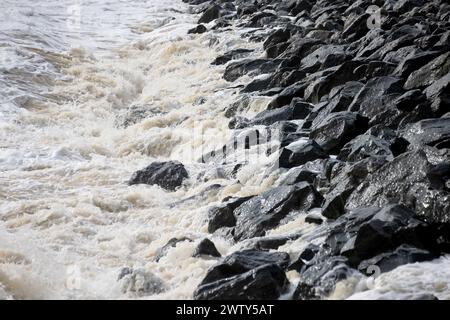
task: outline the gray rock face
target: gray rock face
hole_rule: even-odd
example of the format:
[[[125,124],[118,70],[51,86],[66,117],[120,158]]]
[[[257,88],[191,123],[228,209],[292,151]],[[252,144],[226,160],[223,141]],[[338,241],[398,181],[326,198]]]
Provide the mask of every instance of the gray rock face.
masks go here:
[[[311,161],[318,159],[324,159],[328,158],[328,154],[313,140],[309,140],[309,141],[303,144],[292,144],[282,149],[280,153],[279,160],[279,166],[282,168],[291,168],[299,166]]]

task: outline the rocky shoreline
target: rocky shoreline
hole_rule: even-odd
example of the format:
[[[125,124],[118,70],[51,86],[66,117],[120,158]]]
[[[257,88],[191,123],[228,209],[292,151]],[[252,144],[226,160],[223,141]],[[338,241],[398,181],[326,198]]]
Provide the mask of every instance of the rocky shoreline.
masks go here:
[[[450,5],[441,0],[358,1],[304,0],[284,1],[182,0],[194,7],[193,11],[200,14],[199,25],[188,32],[194,34],[225,30],[231,26],[265,30],[265,36],[250,32],[243,34],[249,41],[260,42],[265,51],[265,58],[253,57],[250,49],[235,49],[217,58],[212,65],[226,65],[224,79],[232,83],[246,74],[254,79],[240,89],[240,98],[224,112],[230,120],[229,127],[237,131],[252,128],[259,134],[261,126],[278,131],[281,146],[277,154],[279,167],[286,170],[287,178],[279,185],[259,195],[242,198],[226,198],[221,205],[209,209],[209,233],[221,234],[236,242],[257,238],[253,248],[236,252],[221,259],[207,274],[194,293],[194,299],[277,299],[287,291],[289,283],[285,273],[295,269],[301,276],[291,299],[324,299],[333,291],[337,283],[356,273],[387,272],[403,264],[431,260],[450,252]],[[310,244],[294,256],[276,250],[282,245],[300,236],[295,234],[278,237],[265,235],[294,213],[305,215],[315,208],[317,212],[308,214],[305,221],[319,225],[308,236]],[[183,165],[177,162],[152,163],[132,177],[129,184],[157,184],[170,191],[182,185],[188,174]],[[250,120],[240,115],[253,95],[271,97],[266,109]],[[203,240],[197,249],[196,255],[221,256],[210,240]],[[240,163],[235,163],[232,171],[238,171]]]

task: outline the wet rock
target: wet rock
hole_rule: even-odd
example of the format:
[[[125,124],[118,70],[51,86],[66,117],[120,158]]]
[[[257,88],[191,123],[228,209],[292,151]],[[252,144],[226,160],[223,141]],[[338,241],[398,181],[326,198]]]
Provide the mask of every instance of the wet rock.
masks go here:
[[[207,28],[204,25],[200,24],[199,25],[189,30],[188,29],[188,34],[201,34],[207,32]]]
[[[225,54],[218,57],[210,64],[215,65],[221,65],[225,64],[230,61],[233,60],[241,59],[246,57],[251,53],[254,51],[247,49],[234,49],[236,50],[229,51],[225,53]]]
[[[290,30],[286,29],[278,29],[270,35],[264,43],[263,48],[267,51],[269,59],[270,58],[274,58],[278,56],[280,54],[287,48],[288,44],[286,43],[289,39],[291,35]]]
[[[321,195],[308,183],[300,183],[293,186],[284,186],[276,187],[261,194],[245,202],[233,211],[237,221],[234,234],[235,241],[239,241],[245,239],[249,239],[258,236],[264,236],[266,231],[276,227],[282,219],[286,218],[291,211],[307,211],[312,208],[320,206],[322,199]]]
[[[157,185],[167,190],[172,191],[176,190],[176,188],[180,187],[185,179],[188,178],[188,174],[182,163],[171,161],[167,162],[154,162],[144,169],[138,171],[134,173],[129,182],[129,185],[142,184]]]
[[[140,297],[163,293],[166,289],[166,288],[162,280],[150,272],[142,269],[137,269],[125,268],[121,270],[118,279],[121,284],[121,289],[122,293],[127,294],[132,294]]]
[[[373,268],[373,266],[379,267],[382,273],[390,271],[401,265],[418,262],[428,261],[436,258],[436,254],[433,254],[426,250],[420,249],[407,245],[402,245],[391,252],[383,253],[372,258],[361,262],[357,268],[367,274],[367,268]]]
[[[220,253],[216,248],[213,242],[210,240],[206,238],[201,241],[198,245],[194,252],[193,257],[209,256],[214,257],[221,257]]]
[[[427,175],[431,167],[426,155],[423,151],[415,151],[403,154],[383,166],[367,178],[352,194],[347,202],[347,207],[351,208],[355,208],[363,206],[381,206],[391,203],[402,203],[430,221],[443,222],[450,222],[450,217],[449,213],[450,205],[450,193],[445,191],[433,190]]]
[[[393,94],[401,95],[402,91],[403,80],[400,78],[388,76],[386,77],[379,77],[369,80],[364,87],[356,96],[349,108],[350,111],[358,111],[361,115],[369,118],[370,119],[378,115],[385,110],[388,104],[393,98]]]
[[[351,162],[356,162],[369,157],[383,156],[390,160],[394,159],[394,155],[391,149],[391,144],[387,141],[385,139],[379,138],[369,134],[364,134],[358,136],[345,145],[344,145],[339,154],[338,157],[339,160]]]
[[[263,266],[253,269],[245,273],[213,282],[200,285],[194,293],[194,299],[199,300],[271,300],[278,299],[286,289],[288,281],[284,272],[281,268],[276,265],[263,265]]]
[[[359,115],[358,113],[344,112],[340,112],[336,113],[333,113],[328,116],[318,125],[312,128],[310,138],[317,142],[325,152],[337,154],[345,144],[357,136],[365,132],[368,128],[368,119]]]
[[[280,153],[279,160],[279,166],[282,168],[291,168],[299,166],[311,161],[319,159],[324,159],[328,158],[328,154],[322,149],[322,147],[312,140],[310,140],[304,143],[294,143],[282,149]]]
[[[282,107],[291,103],[294,98],[299,97],[303,97],[307,84],[306,84],[302,82],[298,82],[292,85],[291,85],[286,88],[281,92],[269,103],[268,108],[269,109],[274,109]]]
[[[118,114],[115,120],[115,126],[121,128],[121,127],[126,128],[133,125],[138,123],[147,118],[158,115],[163,114],[161,111],[153,109],[149,106],[145,105],[141,106],[142,105],[137,105],[127,108],[129,109],[124,110]]]
[[[336,257],[322,258],[315,258],[314,262],[305,265],[301,270],[302,277],[298,284],[296,289],[293,295],[293,299],[298,300],[313,300],[323,298],[329,295],[334,288],[337,282],[344,280],[355,273],[347,264],[347,260],[345,257],[335,256]]]
[[[158,250],[155,256],[154,260],[157,262],[162,258],[166,256],[169,251],[170,250],[175,247],[179,243],[187,241],[192,242],[192,240],[186,237],[182,237],[180,238],[172,238],[162,247]]]
[[[250,249],[235,252],[225,257],[214,266],[209,269],[205,277],[202,281],[200,285],[213,282],[234,276],[245,273],[253,269],[266,265],[276,265],[283,269],[284,269],[288,266],[290,259],[288,254],[283,252],[273,252]]]
[[[261,112],[254,117],[248,124],[249,126],[256,125],[265,125],[267,126],[280,121],[286,121],[303,119],[311,112],[312,106],[311,104],[301,101],[293,101],[291,104],[284,107],[273,110],[266,110]]]
[[[419,88],[423,88],[433,84],[437,80],[441,78],[445,75],[450,72],[450,53],[448,52],[436,58],[418,70],[417,70],[410,74],[404,86],[408,90]]]
[[[413,51],[398,65],[393,73],[395,76],[404,77],[408,77],[412,73],[417,70],[424,66],[424,65],[428,63],[439,55],[439,51],[433,51],[419,52]]]
[[[224,79],[230,82],[234,81],[246,74],[252,72],[257,74],[273,72],[277,66],[277,62],[273,60],[263,59],[245,59],[230,63],[226,68],[224,75]]]
[[[402,111],[406,111],[408,112],[414,110],[418,105],[423,103],[426,102],[426,97],[422,92],[421,90],[410,90],[402,95],[396,99],[394,103],[397,108],[398,109]]]
[[[206,9],[200,18],[198,22],[200,24],[204,23],[208,23],[220,17],[221,11],[221,7],[217,5],[211,5]]]
[[[234,227],[236,224],[236,219],[233,213],[233,211],[243,203],[252,197],[244,197],[242,198],[233,198],[216,207],[210,208],[208,215],[209,219],[208,226],[208,232],[212,233],[221,228],[226,227]]]
[[[252,247],[257,250],[271,250],[271,249],[275,250],[289,242],[297,239],[302,235],[298,233],[296,234],[284,236],[271,236],[259,238],[255,238],[254,241],[251,241],[251,247]]]
[[[319,173],[300,167],[296,167],[291,169],[282,180],[280,180],[279,184],[282,185],[293,185],[299,182],[307,182],[311,184],[313,184],[314,181]]]
[[[345,164],[335,163],[331,170],[329,188],[330,192],[325,195],[325,201],[322,207],[322,215],[330,219],[335,219],[344,214],[345,212],[345,207],[348,199],[358,185],[359,186],[368,175],[375,172],[388,161],[383,157],[371,157],[359,161],[353,164]]]
[[[443,190],[450,191],[450,166],[450,162],[444,162],[439,164],[438,164],[431,167],[426,174],[430,184],[431,188],[435,190]]]
[[[413,147],[418,148],[425,145],[434,147],[438,149],[450,148],[450,118],[439,118],[437,119],[426,119],[410,125],[407,129],[403,135],[403,138],[410,142]]]

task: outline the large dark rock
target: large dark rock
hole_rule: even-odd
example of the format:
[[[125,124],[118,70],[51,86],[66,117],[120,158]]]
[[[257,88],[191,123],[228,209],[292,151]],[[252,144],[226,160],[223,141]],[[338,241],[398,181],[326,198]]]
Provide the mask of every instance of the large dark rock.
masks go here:
[[[195,27],[189,30],[188,29],[188,34],[201,34],[207,32],[207,28],[204,25],[200,24]]]
[[[341,150],[344,145],[355,137],[365,132],[368,128],[368,119],[359,115],[358,113],[346,112],[340,112],[336,113],[333,113],[328,116],[319,124],[315,127],[313,127],[310,136],[310,138],[317,142],[325,152],[337,154]]]
[[[423,249],[419,249],[408,245],[402,245],[397,248],[394,251],[380,254],[370,259],[362,261],[357,268],[363,272],[367,272],[367,269],[372,268],[375,266],[379,267],[382,273],[390,271],[401,265],[418,262],[422,262],[436,258],[436,254],[433,254],[428,251]]]
[[[450,193],[446,191],[432,189],[432,185],[427,177],[427,172],[431,171],[432,165],[428,160],[426,154],[422,151],[416,151],[403,154],[383,166],[371,175],[362,183],[358,187],[352,194],[347,202],[347,207],[351,208],[355,208],[363,206],[382,206],[391,203],[402,203],[430,221],[441,222],[450,222]]]
[[[341,149],[339,154],[338,159],[343,161],[354,162],[370,157],[383,156],[390,160],[394,159],[394,155],[391,149],[391,143],[384,139],[368,134],[364,134],[359,136],[358,136],[349,142]]]
[[[279,64],[277,61],[268,59],[245,59],[230,63],[226,68],[224,75],[224,79],[228,81],[232,82],[236,80],[246,74],[250,73],[257,74],[273,72]]]
[[[253,269],[245,273],[213,282],[200,285],[194,293],[194,299],[199,300],[274,300],[279,298],[286,289],[288,281],[284,272],[281,268],[276,265],[263,265],[263,266]]]
[[[284,290],[288,282],[283,270],[288,266],[290,260],[288,253],[276,252],[271,252],[256,250],[246,250],[236,252],[226,257],[216,265],[210,268],[194,294],[194,299],[276,299]]]
[[[254,51],[247,49],[235,49],[230,51],[229,51],[218,57],[210,64],[215,65],[221,65],[225,64],[230,61],[233,60],[241,59],[246,57],[251,53]]]
[[[208,232],[212,233],[221,228],[228,227],[234,227],[236,224],[236,219],[233,213],[234,210],[243,203],[252,197],[244,197],[242,198],[233,198],[219,205],[220,206],[213,207],[209,210],[208,215],[209,220],[208,225]]]
[[[138,171],[134,173],[129,182],[129,185],[142,184],[157,185],[167,190],[172,191],[181,186],[184,180],[188,178],[188,174],[182,163],[171,161],[167,162],[154,162],[144,169]]]
[[[350,111],[357,111],[362,115],[367,117],[370,119],[378,115],[385,110],[389,102],[393,99],[393,95],[402,93],[403,79],[394,77],[388,76],[386,77],[379,77],[369,80],[364,87],[356,96],[349,108]]]
[[[409,126],[403,135],[406,140],[410,142],[413,147],[419,148],[425,145],[434,147],[438,149],[442,149],[445,148],[450,149],[450,118],[441,118],[437,119],[428,119],[420,121]]]
[[[291,186],[284,186],[276,187],[261,194],[245,202],[233,211],[237,221],[234,233],[234,237],[236,241],[265,235],[265,232],[275,227],[293,211],[307,211],[312,208],[320,206],[322,199],[321,195],[312,186],[307,183],[301,183]]]
[[[408,90],[419,88],[424,88],[433,84],[437,80],[441,78],[445,75],[450,72],[450,53],[448,52],[436,58],[418,70],[417,70],[410,74],[404,86]]]
[[[279,158],[279,166],[282,168],[291,168],[299,166],[311,161],[319,159],[324,159],[328,158],[328,154],[313,140],[310,140],[304,143],[299,142],[293,143],[286,147],[281,150]]]
[[[193,257],[211,256],[212,257],[221,257],[221,255],[217,249],[212,241],[206,238],[205,237],[198,245],[193,254]]]
[[[221,11],[221,7],[217,5],[212,5],[206,9],[200,18],[198,22],[200,24],[204,23],[208,23],[220,17]]]

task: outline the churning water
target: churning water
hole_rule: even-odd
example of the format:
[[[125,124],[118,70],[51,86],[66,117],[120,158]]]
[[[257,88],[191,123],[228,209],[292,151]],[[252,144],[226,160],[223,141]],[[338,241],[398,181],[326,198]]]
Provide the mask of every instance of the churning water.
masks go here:
[[[137,298],[123,289],[117,275],[123,267],[143,268],[162,279],[167,290],[159,294],[142,298],[172,299],[189,298],[207,270],[216,261],[192,257],[196,244],[207,235],[207,209],[229,195],[245,196],[259,193],[273,186],[282,172],[270,169],[271,158],[253,161],[239,171],[237,179],[226,178],[214,163],[202,164],[198,162],[205,150],[214,150],[228,142],[232,135],[222,111],[238,97],[236,89],[222,79],[223,68],[209,65],[219,54],[234,48],[256,49],[256,55],[261,54],[260,45],[249,43],[239,35],[247,30],[237,29],[228,32],[188,36],[186,31],[195,25],[197,18],[181,0],[47,0],[38,2],[29,0],[1,0],[0,5],[0,298],[31,299]],[[391,273],[376,279],[371,290],[358,293],[354,297],[381,297],[388,287],[390,296],[423,282],[424,290],[443,298],[450,298],[445,279],[449,276],[430,276],[434,266],[450,263],[443,258],[434,262],[397,268],[417,276],[403,281]],[[190,177],[186,186],[171,194],[156,186],[128,186],[127,181],[133,173],[154,160],[178,160],[186,164]],[[180,243],[157,262],[154,258],[158,249],[173,237],[188,237],[195,241]],[[280,234],[312,228],[301,218],[273,230],[271,234]],[[340,285],[334,297],[345,298],[362,286],[359,278]],[[233,245],[218,236],[213,241],[223,255],[229,253],[246,244]],[[255,113],[265,108],[267,99],[253,98],[248,113]],[[281,248],[288,252],[296,252],[306,243],[300,239]],[[298,276],[295,272],[288,275],[294,284]]]

